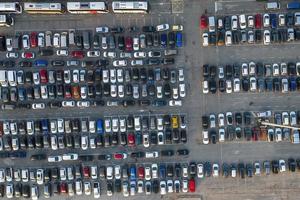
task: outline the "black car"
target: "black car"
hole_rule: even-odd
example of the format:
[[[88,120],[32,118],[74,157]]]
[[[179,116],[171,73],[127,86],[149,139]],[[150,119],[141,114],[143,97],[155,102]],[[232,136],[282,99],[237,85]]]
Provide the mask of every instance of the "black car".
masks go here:
[[[173,164],[168,164],[166,168],[167,174],[166,172],[167,176],[168,177],[172,178],[174,175],[174,168]]]
[[[94,156],[92,155],[81,155],[77,158],[82,161],[87,161],[85,162],[89,161],[93,161],[94,160]]]
[[[243,91],[247,92],[248,90],[249,92],[250,84],[249,79],[247,78],[243,78],[242,81],[242,87]]]
[[[33,155],[29,158],[33,161],[38,160],[45,160],[47,158],[46,154],[36,154],[34,155]]]
[[[108,60],[100,59],[99,61],[98,59],[97,65],[98,63],[98,67],[104,67],[108,65],[109,65],[109,61]]]
[[[124,36],[118,36],[118,46],[119,50],[124,50],[125,46],[125,43]]]
[[[25,67],[32,67],[32,62],[28,61],[23,61],[19,62],[19,67],[23,68],[23,67],[27,68]]]
[[[207,116],[202,116],[202,125],[203,129],[207,129],[209,126],[209,117]]]
[[[22,194],[22,184],[21,183],[17,183],[14,185],[14,189],[15,197],[20,198]]]
[[[179,156],[189,155],[187,154],[189,154],[189,150],[187,149],[181,149],[177,150],[177,153],[175,153]]]
[[[113,27],[115,28],[111,28],[110,31],[112,33],[123,33],[124,32],[124,28],[120,27]]]
[[[173,58],[165,58],[162,60],[162,64],[166,65],[170,64],[174,64],[175,63],[175,59]]]
[[[152,183],[152,191],[157,194],[159,191],[159,184],[158,180],[154,180]]]
[[[187,134],[185,129],[181,129],[180,134],[181,141],[182,143],[186,143],[187,141]]]
[[[246,165],[246,169],[247,175],[248,177],[252,177],[253,175],[253,165],[249,163],[247,164]]]
[[[210,136],[210,142],[211,140],[213,144],[216,144],[217,140],[217,134],[215,130],[211,130],[209,134]]]
[[[224,177],[228,177],[230,172],[229,169],[230,171],[230,166],[228,164],[224,163],[223,162],[222,169],[222,173]]]
[[[216,73],[217,69],[216,66],[210,66],[209,69],[209,74],[210,78],[214,79],[216,77]]]
[[[241,178],[244,179],[245,177],[245,167],[244,163],[239,163],[238,166],[238,171]]]
[[[61,67],[65,66],[65,61],[61,60],[53,60],[51,63],[52,66],[57,67]]]
[[[55,52],[51,49],[42,49],[39,51],[39,55],[42,56],[52,56],[54,53]]]
[[[25,185],[22,185],[22,196],[25,198],[29,198],[30,196],[30,186],[26,184],[27,185],[23,184]],[[0,189],[1,192],[2,189]],[[1,185],[0,187],[1,188]],[[4,191],[4,188],[3,189]]]
[[[166,106],[167,104],[168,103],[164,100],[154,100],[152,103],[152,105],[157,107]]]
[[[107,193],[112,193],[112,195],[114,191],[113,184],[113,183],[109,181],[107,181]]]
[[[209,65],[205,64],[204,66],[203,64],[203,71],[202,74],[203,72],[203,77],[206,78],[208,78],[209,74]]]
[[[205,162],[204,165],[204,174],[206,177],[210,177],[212,173],[212,167],[210,162]]]
[[[215,80],[213,79],[212,78],[209,82],[209,89],[212,94],[215,94],[217,90],[217,84]]]
[[[295,63],[288,63],[288,74],[291,76],[296,76],[297,75],[296,71],[296,67]]]
[[[175,46],[175,33],[173,32],[169,32],[168,35],[168,43],[169,47],[174,48]]]
[[[228,79],[231,79],[232,78],[233,70],[233,66],[231,65],[226,65],[225,68],[225,74]]]
[[[174,151],[172,150],[162,150],[161,152],[161,156],[169,156],[169,157],[174,155]]]
[[[142,29],[143,32],[155,32],[156,30],[154,26],[143,26]]]
[[[281,89],[281,84],[279,78],[274,78],[273,81],[273,85],[274,91],[279,92]]]
[[[145,156],[145,152],[132,152],[131,155],[132,158],[144,158]]]
[[[191,177],[195,177],[197,172],[197,167],[195,162],[191,162],[189,165],[189,172]]]
[[[142,106],[149,106],[151,104],[150,100],[139,100],[139,105]]]
[[[273,160],[271,163],[272,168],[272,172],[275,174],[278,174],[279,168],[279,161],[277,160]]]
[[[237,125],[241,125],[242,123],[242,114],[238,112],[236,113],[235,114],[235,121]]]
[[[289,171],[294,172],[296,171],[296,163],[295,159],[291,158],[290,159],[289,157],[288,162]]]
[[[226,88],[226,84],[224,79],[219,79],[219,91],[223,93],[224,91],[225,93]]]
[[[255,39],[256,43],[258,43],[262,42],[262,31],[260,30],[255,30]]]
[[[293,26],[294,24],[294,14],[292,13],[287,13],[286,16],[286,24],[289,28],[289,26]]]

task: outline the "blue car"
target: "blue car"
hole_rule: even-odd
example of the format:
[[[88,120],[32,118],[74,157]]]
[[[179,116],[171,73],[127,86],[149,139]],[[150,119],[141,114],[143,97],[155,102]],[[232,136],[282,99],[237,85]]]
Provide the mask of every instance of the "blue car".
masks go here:
[[[290,80],[290,91],[296,91],[297,88],[296,79],[295,77],[291,77]]]
[[[130,180],[136,180],[136,167],[135,166],[131,166],[130,169]]]
[[[275,29],[276,27],[277,29],[277,15],[275,14],[270,14],[270,17],[271,27]]]
[[[103,134],[104,133],[103,124],[103,120],[102,119],[98,119],[97,122],[97,126],[96,124],[97,128],[97,133],[99,134]]]
[[[162,163],[159,167],[159,174],[161,179],[165,179],[166,177],[166,166],[163,164]]]
[[[136,132],[136,136],[135,139],[136,145],[142,145],[143,144],[143,140],[141,132]]]
[[[167,34],[163,34],[165,33],[161,34],[161,47],[166,48],[167,44]]]
[[[183,45],[182,38],[183,36],[181,32],[177,32],[176,35],[176,46],[178,47],[182,47]]]
[[[46,60],[36,60],[34,64],[36,67],[47,67],[48,65],[48,61]]]
[[[25,88],[19,88],[18,91],[18,97],[20,101],[22,101],[26,100],[26,92]]]
[[[42,125],[42,131],[44,134],[48,134],[49,131],[48,126],[48,119],[42,119],[41,123]]]

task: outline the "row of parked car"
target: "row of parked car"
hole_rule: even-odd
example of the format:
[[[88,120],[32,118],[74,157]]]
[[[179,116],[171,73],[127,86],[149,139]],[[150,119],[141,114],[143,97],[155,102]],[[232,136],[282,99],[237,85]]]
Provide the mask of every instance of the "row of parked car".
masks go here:
[[[7,87],[11,86],[24,85],[56,84],[62,84],[85,83],[91,84],[100,83],[110,83],[114,84],[119,83],[123,83],[140,82],[145,83],[149,82],[152,83],[165,81],[173,84],[177,82],[184,82],[184,71],[182,68],[176,69],[171,69],[167,67],[161,68],[146,68],[143,67],[139,68],[129,68],[125,69],[121,68],[99,69],[92,70],[78,69],[68,70],[70,69],[62,70],[50,70],[42,69],[34,71],[24,70],[0,70],[0,82],[2,87]]]
[[[103,119],[74,118],[70,119],[70,118],[65,119],[61,118],[57,119],[26,120],[11,121],[11,120],[0,121],[0,135],[16,135],[20,134],[22,135],[26,134],[30,135],[39,134],[45,134],[52,133],[50,134],[63,133],[69,134],[72,133],[95,133],[99,134],[115,132],[140,131],[162,131],[167,128],[176,129],[186,129],[187,126],[186,117],[185,115],[171,115],[168,114],[164,115],[149,115],[143,116],[139,115],[119,116],[106,117]]]
[[[291,42],[300,40],[300,29],[287,28],[289,29],[283,29],[261,30],[257,30],[253,31],[251,30],[247,32],[245,30],[237,31],[217,31],[217,33],[213,32],[206,33],[206,32],[202,34],[202,44],[204,47],[211,46],[225,46],[223,45],[229,46],[241,44],[259,44],[263,43],[265,45],[276,44],[280,43]]]
[[[40,48],[48,48],[52,47],[57,48],[66,49],[74,47],[87,50],[92,48],[96,50],[101,49],[106,50],[106,49],[126,51],[136,51],[147,48],[156,47],[170,48],[181,47],[183,46],[183,36],[182,31],[169,31],[168,29],[162,32],[156,32],[155,29],[145,29],[147,32],[139,34],[132,32],[126,35],[123,32],[124,29],[120,27],[117,28],[118,31],[114,33],[103,32],[103,27],[98,27],[96,30],[96,34],[92,35],[91,31],[76,31],[73,29],[59,33],[59,32],[52,33],[51,31],[42,32],[20,33],[14,36],[5,36],[5,41],[0,42],[7,51],[13,51],[23,49],[27,50],[33,48],[39,47]]]
[[[203,75],[204,79],[203,84],[203,93],[216,93],[218,86],[220,92],[224,92],[228,93],[244,91],[258,92],[271,91],[280,91],[284,93],[291,91],[297,91],[300,87],[300,79],[296,76],[299,76],[300,68],[300,64],[291,62],[287,63],[282,63],[264,64],[260,63],[250,62],[249,64],[243,63],[240,65],[236,64],[232,65],[218,66],[218,67],[211,65],[203,65]],[[215,79],[219,79],[218,84]]]
[[[226,31],[233,30],[231,31],[238,30],[243,30],[247,29],[254,30],[252,29],[270,28],[275,29],[279,27],[281,28],[288,27],[288,28],[300,26],[300,15],[299,11],[294,13],[290,13],[282,14],[273,13],[267,14],[269,13],[250,15],[246,16],[245,14],[228,16],[210,16],[202,15],[200,19],[200,28],[205,30],[209,29],[209,32],[215,32],[217,28],[217,30],[222,30]]]
[[[187,133],[185,129],[177,130],[179,129],[166,129],[165,131],[137,132],[123,132],[119,133],[117,132],[101,134],[69,134],[63,135],[65,134],[23,135],[19,135],[5,136],[0,138],[0,151],[11,151],[39,149],[50,149],[54,150],[63,149],[81,149],[83,150],[101,148],[106,147],[123,146],[127,146],[131,147],[135,146],[147,148],[151,146],[171,144],[182,144],[187,142]],[[172,151],[167,151],[161,155],[167,155],[172,156],[176,154]],[[61,157],[57,156],[56,155],[54,160],[61,161]],[[159,153],[153,153],[153,152],[148,155],[157,155],[154,157],[159,157]],[[147,157],[147,154],[137,154],[141,157]],[[3,157],[9,157],[9,155],[4,154]],[[177,154],[181,155],[181,151]],[[185,155],[187,153],[182,153]]]

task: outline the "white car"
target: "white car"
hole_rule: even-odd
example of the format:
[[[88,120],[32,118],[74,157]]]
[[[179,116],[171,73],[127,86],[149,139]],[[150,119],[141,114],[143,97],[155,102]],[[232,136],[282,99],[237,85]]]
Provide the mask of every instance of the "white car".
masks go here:
[[[134,37],[133,40],[133,49],[134,51],[138,51],[139,49],[139,37]]]
[[[66,161],[73,160],[77,160],[78,158],[78,154],[74,153],[66,153],[68,154],[63,154],[62,158],[64,158],[62,159]]]
[[[36,175],[37,184],[42,185],[44,182],[44,170],[42,169],[38,169]]]
[[[264,30],[264,36],[263,41],[264,39],[264,45],[269,45],[270,43],[270,31],[268,30]]]
[[[91,195],[91,183],[89,182],[84,182],[84,189],[85,195]]]
[[[187,193],[188,191],[188,180],[184,179],[183,181],[182,179],[182,191],[183,193]]]
[[[169,24],[161,24],[156,26],[156,31],[165,31],[169,30],[170,26],[169,28]]]
[[[115,85],[110,85],[110,93],[111,97],[115,98],[116,96],[117,98],[117,86]]]
[[[232,93],[232,81],[228,79],[226,81],[226,93]]]
[[[225,129],[224,128],[220,128],[219,131],[219,142],[224,142],[225,140]]]
[[[205,94],[209,93],[209,91],[208,80],[204,80],[202,84],[203,88],[203,93]]]
[[[143,146],[146,148],[150,146],[149,139],[149,134],[145,133],[143,135]]]
[[[227,46],[231,46],[232,44],[232,32],[230,31],[226,31],[225,34],[225,45]]]
[[[33,103],[32,105],[32,109],[36,110],[39,109],[45,109],[45,103]]]
[[[132,53],[128,52],[120,52],[120,58],[131,58],[132,57]]]
[[[178,68],[178,80],[179,82],[183,82],[184,80],[184,70],[180,68],[179,70]]]
[[[126,132],[126,119],[124,118],[120,118],[119,120],[120,124],[119,122],[120,126],[120,131],[122,132]]]
[[[62,107],[75,107],[75,101],[62,101]]]
[[[279,171],[281,172],[285,172],[286,170],[286,165],[284,160],[282,159],[280,159],[279,162]]]
[[[134,52],[134,58],[145,58],[146,57],[146,53],[144,52]]]
[[[258,176],[262,175],[261,174],[260,164],[257,160],[254,164],[255,175]]]
[[[138,189],[137,190],[139,194],[140,192],[140,194],[144,192],[144,184],[143,180],[139,180],[137,183],[137,187]]]
[[[203,32],[202,37],[203,43],[201,44],[205,47],[209,46],[209,37],[208,33],[204,33]]]
[[[143,60],[132,60],[131,63],[132,66],[142,66],[144,64]]]
[[[85,86],[81,86],[80,89],[80,95],[82,99],[86,99],[87,97],[87,87]]]
[[[239,78],[235,78],[233,82],[233,87],[234,85],[233,90],[235,92],[240,92],[240,79]]]
[[[113,61],[113,66],[117,67],[120,66],[127,66],[127,61],[125,60],[117,60]]]
[[[212,173],[213,177],[218,177],[219,175],[219,165],[215,163],[215,165],[214,163],[212,167],[213,175]]]
[[[30,47],[29,39],[29,35],[26,34],[22,36],[22,45],[24,49],[29,49]]]
[[[62,160],[62,156],[48,156],[48,162],[61,162]]]
[[[152,152],[146,152],[145,157],[148,158],[157,158],[159,156],[158,151],[154,151]]]
[[[161,195],[165,195],[166,194],[167,186],[166,181],[160,181],[160,193]]]
[[[295,32],[293,28],[288,28],[287,32],[288,34],[288,40],[286,41],[290,41],[288,42],[293,41],[295,40]]]
[[[257,88],[257,82],[255,77],[250,77],[250,91],[252,92],[256,92]]]
[[[81,149],[83,150],[87,150],[88,148],[88,136],[84,135],[86,136],[81,136]]]
[[[231,26],[232,30],[237,30],[238,28],[238,17],[236,15],[232,15],[234,16],[231,16]]]
[[[121,169],[120,165],[116,165],[115,167],[114,165],[114,173],[115,179],[121,179]]]
[[[282,121],[283,125],[288,126],[289,124],[289,116],[288,112],[282,112]]]
[[[169,106],[173,106],[171,107],[176,106],[182,106],[182,101],[180,100],[170,100],[169,102]]]
[[[109,28],[105,26],[100,26],[102,27],[96,27],[96,32],[99,33],[108,33],[109,32]]]
[[[239,21],[240,29],[246,29],[247,25],[246,21],[246,17],[243,13],[242,15],[239,15]]]
[[[103,57],[116,58],[116,52],[109,52],[105,51],[104,53],[103,51]],[[100,55],[100,52],[99,53]]]
[[[274,63],[273,66],[273,76],[279,76],[280,74],[280,68],[278,64],[276,63]]]
[[[290,114],[290,125],[292,126],[296,126],[297,124],[297,119],[296,112],[295,111],[291,111]]]
[[[57,48],[61,47],[60,46],[60,34],[59,33],[55,33],[53,37],[53,46]]]
[[[185,88],[185,84],[183,83],[181,84],[179,84],[179,96],[182,97],[182,98],[186,96]]]
[[[282,78],[281,83],[282,81],[282,93],[287,93],[289,90],[289,83],[287,78]]]
[[[204,176],[204,165],[202,163],[198,163],[200,164],[197,164],[197,174],[198,178],[203,178]]]
[[[207,130],[203,130],[202,133],[203,140],[203,144],[209,144],[209,134]]]
[[[249,28],[253,28],[254,26],[254,18],[251,14],[250,16],[248,16],[247,20],[248,18],[248,26]]]
[[[263,17],[263,26],[265,27],[269,27],[270,25],[270,18],[269,14],[264,14]]]
[[[175,87],[172,89],[173,99],[178,99],[179,95],[178,94],[178,89],[179,88]],[[162,98],[162,94],[161,97],[159,98]]]
[[[98,182],[94,182],[93,185],[93,192],[94,198],[100,198],[101,193],[100,188],[100,183]]]
[[[76,195],[82,195],[82,181],[80,180],[76,180],[75,185],[75,191]]]
[[[79,83],[79,70],[75,69],[77,70],[73,70],[72,73],[72,78],[74,83]]]
[[[39,33],[38,36],[38,47],[44,47],[45,45],[45,34],[43,33]]]
[[[248,64],[247,63],[243,63],[241,69],[242,67],[242,76],[248,76],[249,72],[248,71]]]
[[[90,107],[90,102],[88,101],[78,101],[77,103],[77,107],[81,108],[85,108]]]
[[[224,127],[225,125],[225,117],[223,113],[219,113],[218,116],[219,127]]]
[[[100,57],[100,51],[88,51],[87,53],[87,57]]]
[[[121,83],[124,81],[123,73],[123,70],[121,69],[117,69],[117,80],[120,84]]]
[[[285,20],[285,15],[283,14],[279,14],[278,17],[278,25],[281,26],[285,26],[286,25]]]
[[[13,44],[12,46],[13,39],[9,37],[6,37],[6,50],[8,51],[12,51],[13,49]]]
[[[6,54],[6,58],[18,58],[19,56],[20,55],[16,52],[7,52]]]
[[[68,50],[64,50],[66,49],[62,50],[57,50],[56,52],[57,56],[68,56],[69,55]]]

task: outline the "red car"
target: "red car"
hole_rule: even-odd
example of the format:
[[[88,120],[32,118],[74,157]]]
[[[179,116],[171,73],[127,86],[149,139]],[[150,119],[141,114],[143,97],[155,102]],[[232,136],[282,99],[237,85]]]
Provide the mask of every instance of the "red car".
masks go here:
[[[82,51],[72,51],[71,55],[72,55],[73,58],[77,58],[81,59],[84,58],[84,52]]]
[[[135,137],[133,133],[128,133],[127,137],[128,145],[129,146],[134,146],[135,144]]]
[[[113,156],[115,160],[120,160],[128,158],[127,157],[127,153],[117,153],[113,155]]]
[[[195,192],[196,184],[194,179],[190,179],[189,182],[189,192]]]
[[[142,179],[144,179],[145,174],[144,167],[140,166],[138,169],[138,177]]]
[[[69,85],[65,85],[64,88],[64,98],[68,99],[72,98],[71,90],[71,86]]]
[[[83,174],[84,178],[89,178],[90,176],[90,170],[88,166],[84,166],[86,167],[83,167]]]
[[[65,193],[66,195],[67,191],[67,187],[66,183],[61,183],[60,186],[60,191],[61,193]]]
[[[35,57],[35,54],[32,52],[23,52],[21,56],[23,57],[21,58],[32,59]]]
[[[207,29],[208,25],[208,19],[206,15],[202,15],[200,18],[200,28],[203,29]]]
[[[41,70],[40,71],[40,82],[43,83],[48,83],[48,81],[47,70],[43,69]]]
[[[30,35],[30,44],[32,48],[37,47],[37,33],[36,32],[32,32]]]
[[[125,42],[125,47],[126,51],[133,51],[133,39],[130,37],[126,37]]]
[[[255,27],[256,29],[260,29],[262,26],[262,18],[261,14],[256,14],[255,17]]]

